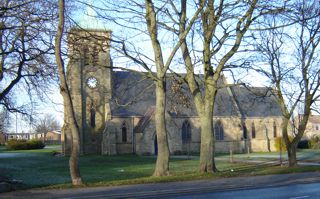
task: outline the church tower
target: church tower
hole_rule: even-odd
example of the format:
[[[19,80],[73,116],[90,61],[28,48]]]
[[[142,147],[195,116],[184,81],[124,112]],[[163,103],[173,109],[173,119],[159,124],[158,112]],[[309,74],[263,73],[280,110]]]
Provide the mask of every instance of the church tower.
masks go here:
[[[110,116],[110,107],[109,102],[111,98],[112,89],[111,80],[112,64],[110,56],[110,45],[111,31],[88,29],[74,29],[69,32],[68,38],[69,60],[67,77],[73,103],[75,113],[80,130],[80,150],[82,154],[101,154],[101,148],[102,134],[104,130],[106,122]],[[64,147],[64,153],[69,155],[71,147],[71,134],[70,129],[68,126],[68,114],[65,110],[65,124],[63,129]]]

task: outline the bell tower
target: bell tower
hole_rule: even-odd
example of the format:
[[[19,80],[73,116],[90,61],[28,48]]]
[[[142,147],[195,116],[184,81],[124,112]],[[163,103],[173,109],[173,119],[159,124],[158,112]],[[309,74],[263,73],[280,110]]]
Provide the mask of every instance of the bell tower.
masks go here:
[[[102,134],[107,120],[110,116],[110,107],[109,102],[111,98],[112,88],[111,82],[112,64],[110,56],[110,45],[111,31],[88,29],[72,29],[68,36],[69,62],[67,71],[67,77],[77,121],[80,129],[80,150],[82,154],[100,154],[101,150]],[[71,134],[70,129],[68,126],[68,114],[65,110],[65,123],[63,129],[63,134],[64,141],[63,146],[65,154],[69,154],[71,145]]]

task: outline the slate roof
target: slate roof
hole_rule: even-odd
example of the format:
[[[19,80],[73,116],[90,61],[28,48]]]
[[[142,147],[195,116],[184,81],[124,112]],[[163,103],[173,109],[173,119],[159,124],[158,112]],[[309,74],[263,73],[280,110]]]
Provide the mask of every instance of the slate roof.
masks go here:
[[[239,107],[240,111],[243,115],[243,116],[250,117],[256,117],[277,116],[281,116],[281,110],[277,102],[277,100],[274,94],[273,93],[272,89],[265,87],[252,87],[248,88],[241,86],[233,86],[231,88],[233,92],[235,100],[236,100]]]
[[[112,100],[111,107],[112,115],[121,116],[143,116],[149,107],[154,106],[155,102],[155,93],[153,85],[151,80],[140,74],[131,72],[121,71],[113,71],[112,78],[112,88],[113,86],[112,95]]]
[[[217,116],[233,116],[254,117],[277,116],[281,116],[281,111],[270,89],[262,87],[246,88],[242,86],[232,86],[230,87],[224,87],[218,90],[215,104],[214,115]],[[112,115],[117,116],[144,116],[147,111],[150,107],[155,106],[155,93],[152,80],[145,77],[145,75],[133,72],[123,71],[113,71],[112,79],[113,89],[113,95],[111,105]],[[172,74],[169,74],[167,80],[167,111],[174,116],[198,116],[191,95],[188,90],[187,85],[182,85],[182,89],[185,97],[184,101],[188,101],[190,104],[187,108],[178,101],[179,95],[172,91],[171,87],[173,83],[174,79]]]
[[[316,123],[314,124],[320,123],[320,115],[310,115],[309,120],[310,123]]]

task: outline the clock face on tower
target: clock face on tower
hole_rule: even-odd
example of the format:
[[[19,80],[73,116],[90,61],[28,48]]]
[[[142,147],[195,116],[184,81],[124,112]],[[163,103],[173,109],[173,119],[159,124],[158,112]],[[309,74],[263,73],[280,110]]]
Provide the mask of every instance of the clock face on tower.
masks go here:
[[[98,80],[94,77],[92,76],[88,78],[86,84],[87,82],[87,86],[90,88],[92,88],[92,89],[97,87],[98,83]]]

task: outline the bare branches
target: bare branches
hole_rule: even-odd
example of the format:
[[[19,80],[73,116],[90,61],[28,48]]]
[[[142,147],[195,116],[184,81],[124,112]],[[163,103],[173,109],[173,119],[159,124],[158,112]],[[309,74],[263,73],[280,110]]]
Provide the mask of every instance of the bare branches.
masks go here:
[[[53,54],[53,50],[50,38],[47,33],[51,31],[51,24],[55,17],[55,5],[42,0],[24,1],[19,0],[15,1],[6,0],[3,3],[0,13],[1,18],[0,21],[0,80],[1,84],[0,91],[0,101],[3,105],[10,98],[17,88],[27,88],[27,90],[40,90],[44,88],[48,89],[51,83],[57,81],[56,71],[53,63],[49,56]],[[4,107],[11,107],[10,111],[18,111],[18,108],[11,104]],[[43,7],[43,9],[38,9],[39,7]]]
[[[260,52],[261,62],[258,62],[260,66],[252,65],[254,69],[268,77],[272,85],[276,87],[275,92],[283,115],[282,128],[284,138],[287,147],[289,160],[289,166],[293,166],[297,164],[296,159],[296,148],[297,144],[303,135],[309,118],[311,114],[311,110],[319,95],[319,61],[320,37],[319,33],[320,29],[319,20],[320,20],[319,5],[315,7],[317,1],[295,1],[295,4],[290,5],[291,11],[286,13],[287,19],[292,26],[284,26],[276,29],[273,27],[280,27],[278,24],[278,16],[274,16],[270,19],[266,21],[270,28],[266,32],[261,32],[256,41],[260,41],[256,48]],[[289,140],[288,127],[290,118],[293,118],[296,111],[298,111],[299,117],[299,121],[293,129],[298,129],[298,132],[293,132],[294,137],[293,140]],[[297,110],[300,106],[303,110]]]
[[[36,125],[35,130],[38,133],[43,133],[45,134],[50,131],[60,130],[61,128],[61,124],[56,120],[55,116],[50,114],[47,114],[38,120],[38,121]]]

